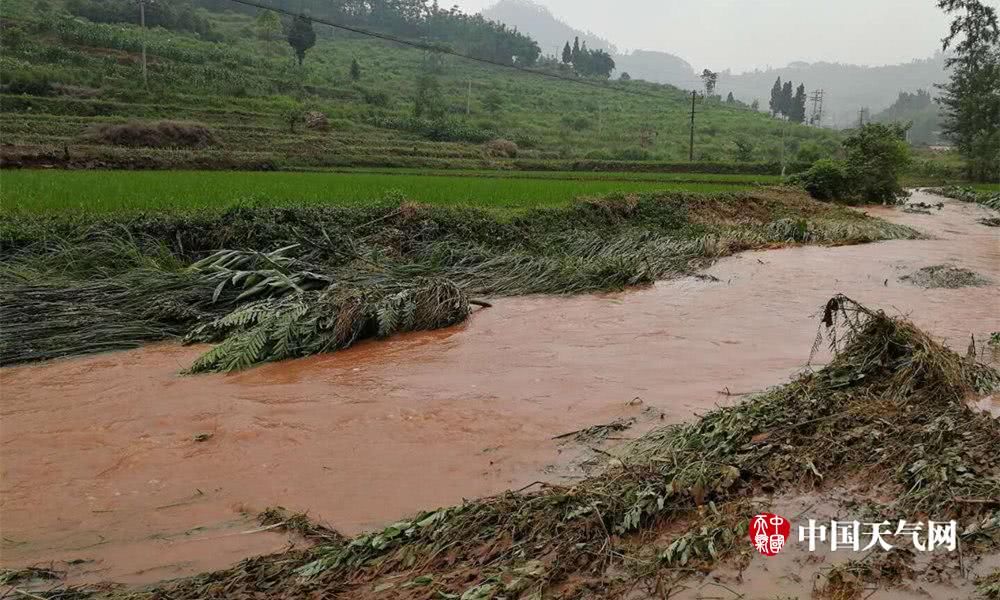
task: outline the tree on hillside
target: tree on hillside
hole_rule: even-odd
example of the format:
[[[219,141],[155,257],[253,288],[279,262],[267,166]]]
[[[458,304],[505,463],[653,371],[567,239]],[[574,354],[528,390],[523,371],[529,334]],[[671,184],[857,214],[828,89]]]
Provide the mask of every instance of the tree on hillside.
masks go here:
[[[420,118],[426,117],[432,119],[437,119],[443,117],[445,112],[444,99],[443,93],[439,82],[435,76],[428,73],[424,73],[417,78],[416,85],[416,92],[414,98],[414,109],[413,113],[415,117]]]
[[[259,40],[263,41],[268,52],[273,52],[274,44],[282,37],[282,25],[280,19],[277,14],[271,11],[262,11],[255,21],[256,34]]]
[[[769,106],[772,116],[777,116],[781,111],[781,103],[782,85],[781,78],[778,77],[771,91]]]
[[[795,96],[793,97],[789,111],[789,118],[792,122],[799,123],[803,123],[805,120],[807,96],[804,84],[800,84],[796,90]]]
[[[954,57],[947,59],[947,65],[952,68],[951,81],[939,87],[944,91],[939,101],[944,109],[943,133],[955,142],[966,163],[968,175],[975,180],[1000,179],[1000,31],[996,9],[985,5],[978,0],[938,0],[937,5],[948,14],[959,13],[952,22],[949,34],[942,42],[943,49],[954,51]]]
[[[495,117],[499,115],[503,107],[503,98],[497,91],[493,90],[487,94],[483,101],[484,108],[488,111]]]
[[[941,108],[928,90],[919,89],[913,93],[902,91],[894,103],[872,117],[872,122],[908,122],[912,123],[908,136],[908,141],[912,144],[920,145],[941,143]]]
[[[908,126],[899,124],[866,124],[843,142],[847,155],[846,162],[848,173],[855,179],[858,192],[862,200],[870,202],[875,201],[890,204],[905,193],[897,180],[911,160],[908,145],[905,141]]]
[[[630,81],[631,77],[629,73],[627,72],[622,72],[618,79],[621,81]]]
[[[594,51],[589,51],[588,70],[586,74],[606,79],[610,77],[616,66],[613,58],[605,50],[596,50]]]
[[[739,137],[734,141],[735,147],[735,159],[739,162],[752,162],[754,158],[754,143],[745,137]]]
[[[781,92],[780,105],[781,112],[785,117],[789,117],[792,111],[794,91],[793,93],[794,87],[791,80],[784,82]]]
[[[563,52],[563,61],[573,66],[573,70],[579,75],[587,77],[600,77],[606,79],[610,77],[615,68],[615,62],[609,53],[603,50],[588,50],[585,40],[581,46],[578,36],[574,42],[571,50],[568,41]],[[565,61],[568,56],[569,61]]]
[[[700,77],[702,79],[706,93],[706,98],[710,98],[714,95],[719,73],[714,72],[709,69],[704,69]]]
[[[287,41],[294,51],[300,66],[303,64],[306,52],[314,46],[316,41],[316,34],[313,28],[312,20],[303,15],[298,15],[294,20],[288,32]]]
[[[751,109],[754,111],[758,111],[760,106],[760,103],[758,99],[754,99],[752,103],[751,104]]]
[[[355,57],[353,59],[350,68],[350,76],[352,81],[359,81],[361,78],[361,70],[360,65]]]
[[[855,130],[843,143],[846,160],[820,159],[808,171],[794,176],[791,181],[803,186],[814,198],[825,200],[837,199],[865,203],[877,202],[892,204],[905,193],[899,182],[899,177],[910,163],[909,145],[905,141],[907,125],[894,124],[867,124]]]
[[[730,91],[727,96],[726,101],[727,104],[735,104],[736,102],[732,92]]]
[[[294,133],[295,131],[296,125],[304,120],[306,112],[302,103],[297,100],[291,100],[282,107],[282,114],[283,120],[289,125],[289,132]]]

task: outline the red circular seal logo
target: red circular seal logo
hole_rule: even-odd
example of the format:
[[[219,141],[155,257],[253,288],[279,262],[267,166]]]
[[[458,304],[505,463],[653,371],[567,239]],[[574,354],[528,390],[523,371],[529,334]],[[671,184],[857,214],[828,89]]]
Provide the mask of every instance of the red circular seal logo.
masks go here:
[[[769,513],[763,513],[757,515],[750,520],[749,537],[755,549],[761,554],[767,556],[776,556],[784,547],[787,539],[790,535],[791,525],[789,520],[781,516]]]

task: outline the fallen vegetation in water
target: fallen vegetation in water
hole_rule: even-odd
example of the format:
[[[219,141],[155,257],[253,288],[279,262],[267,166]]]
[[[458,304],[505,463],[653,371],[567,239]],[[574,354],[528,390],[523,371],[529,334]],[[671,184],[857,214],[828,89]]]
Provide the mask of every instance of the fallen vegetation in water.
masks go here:
[[[988,576],[984,577],[977,581],[977,591],[985,600],[1000,600],[1000,568]]]
[[[903,212],[911,214],[932,214],[932,209],[939,211],[943,208],[944,204],[941,202],[934,204],[930,204],[922,202],[910,202],[902,205]]]
[[[908,275],[902,276],[901,280],[923,288],[946,288],[953,289],[965,287],[977,287],[987,285],[991,282],[984,277],[970,270],[950,265],[934,265],[932,266],[924,267]]]
[[[0,343],[0,365],[131,347],[149,340],[182,337],[187,341],[220,344],[190,367],[191,372],[238,370],[263,362],[347,348],[360,339],[447,326],[465,320],[477,298],[541,293],[566,294],[623,289],[690,272],[719,257],[749,249],[804,243],[847,244],[920,236],[915,231],[845,209],[816,203],[795,190],[773,190],[705,196],[671,193],[642,196],[621,195],[580,201],[568,208],[540,209],[510,214],[467,208],[427,207],[406,202],[361,208],[308,207],[290,208],[244,207],[221,212],[125,213],[109,216],[16,214],[0,225],[3,261],[0,270],[0,297],[7,336]]]
[[[56,570],[40,567],[28,567],[21,569],[0,569],[0,586],[14,586],[28,584],[39,581],[52,581],[61,579],[64,574]]]
[[[978,190],[972,187],[954,186],[949,186],[942,188],[936,188],[929,190],[933,193],[966,202],[981,204],[986,207],[1000,212],[1000,191],[984,191]]]
[[[906,320],[861,306],[841,295],[824,306],[818,344],[825,338],[835,354],[829,364],[732,406],[718,409],[691,423],[657,429],[620,449],[601,471],[569,487],[545,485],[534,491],[511,492],[419,514],[382,529],[345,540],[322,528],[315,547],[245,560],[231,569],[174,581],[149,589],[73,588],[74,597],[143,600],[161,599],[349,597],[489,599],[555,597],[573,598],[624,595],[633,590],[662,595],[725,560],[744,565],[752,548],[745,537],[749,518],[766,507],[766,494],[826,486],[860,478],[888,502],[875,507],[883,519],[914,519],[923,514],[958,521],[965,560],[1000,547],[1000,463],[1000,421],[967,406],[967,397],[997,389],[1000,373],[946,348]],[[890,578],[887,564],[845,564],[827,580],[847,594],[859,582],[890,584],[914,575],[900,555],[883,557],[895,566]],[[294,520],[280,512],[266,516],[262,522],[298,528],[308,537],[316,529],[304,519]]]

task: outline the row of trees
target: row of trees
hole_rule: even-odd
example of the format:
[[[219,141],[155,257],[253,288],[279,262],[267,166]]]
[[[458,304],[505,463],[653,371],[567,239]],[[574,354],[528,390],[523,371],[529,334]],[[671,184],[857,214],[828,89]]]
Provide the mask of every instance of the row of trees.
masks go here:
[[[213,29],[209,20],[199,13],[190,0],[176,0],[169,2],[146,2],[145,15],[147,27],[161,27],[169,30],[199,33],[204,39],[214,40],[221,39],[221,35]],[[135,0],[68,0],[65,5],[66,9],[70,14],[101,23],[136,23],[139,17],[139,11]]]
[[[769,105],[772,116],[781,115],[794,123],[801,123],[805,122],[807,96],[805,87],[802,83],[795,89],[792,81],[782,82],[779,76],[772,88]]]
[[[579,38],[575,37],[572,47],[567,41],[563,49],[562,56],[563,64],[572,66],[573,70],[578,74],[585,77],[598,77],[606,79],[610,77],[616,66],[612,57],[605,50],[591,50],[587,48],[585,40],[581,46]],[[629,80],[625,77],[623,73],[623,80]]]

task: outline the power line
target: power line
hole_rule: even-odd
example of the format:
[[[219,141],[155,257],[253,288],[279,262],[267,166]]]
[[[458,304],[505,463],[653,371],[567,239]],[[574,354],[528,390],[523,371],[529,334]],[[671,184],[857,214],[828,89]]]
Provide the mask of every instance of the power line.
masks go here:
[[[659,99],[664,99],[661,95],[639,90],[611,86],[591,81],[523,67],[517,65],[469,55],[444,47],[397,37],[393,35],[336,23],[325,19],[309,17],[311,21],[353,33],[396,43],[427,51],[450,55],[472,61],[535,75],[569,82],[592,87],[606,91],[619,92]],[[251,0],[229,0],[237,4],[273,12],[294,18],[303,16],[292,11],[265,5]]]

